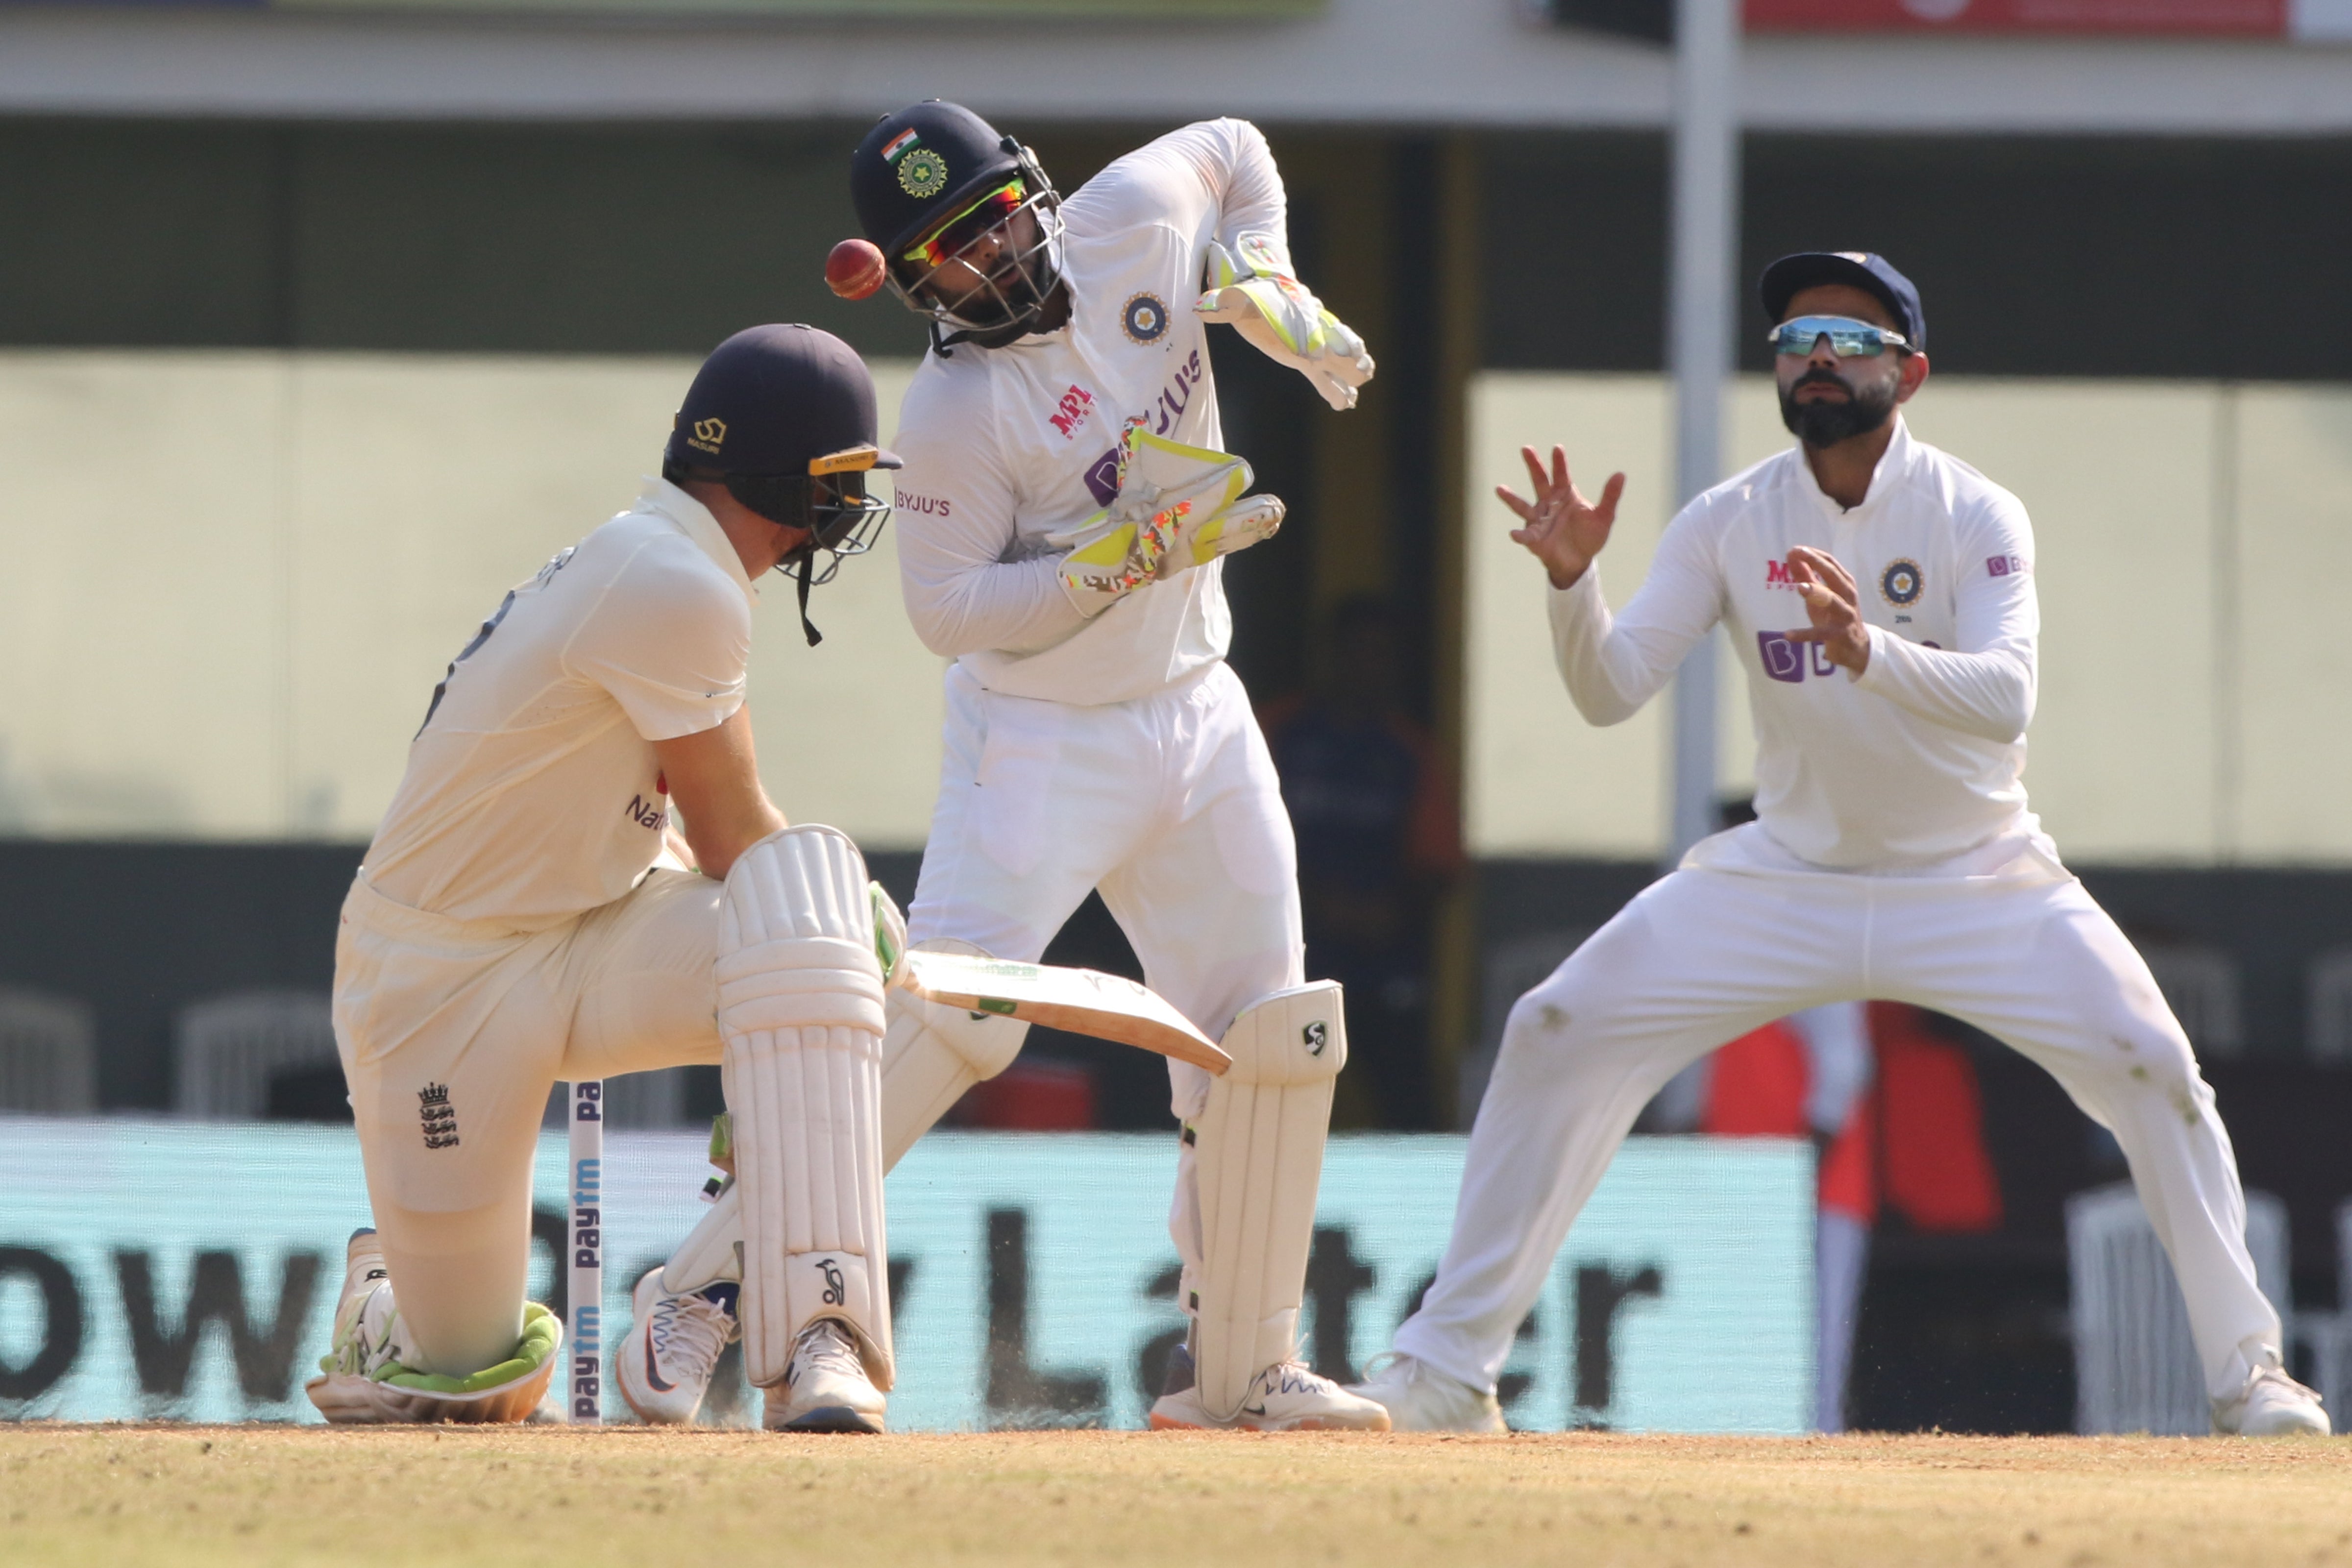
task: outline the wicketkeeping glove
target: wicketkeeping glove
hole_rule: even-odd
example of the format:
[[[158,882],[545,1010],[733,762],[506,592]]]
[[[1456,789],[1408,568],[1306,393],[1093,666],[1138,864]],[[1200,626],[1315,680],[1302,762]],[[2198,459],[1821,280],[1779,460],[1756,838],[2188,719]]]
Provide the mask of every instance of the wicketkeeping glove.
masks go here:
[[[1045,536],[1047,544],[1069,549],[1060,571],[1065,592],[1089,619],[1143,584],[1171,577],[1270,537],[1278,530],[1286,510],[1280,499],[1265,494],[1244,497],[1253,474],[1243,458],[1175,443],[1130,426],[1120,442],[1118,494],[1111,506],[1073,529]]]
[[[1204,265],[1203,291],[1194,305],[1195,313],[1209,321],[1227,322],[1270,357],[1302,373],[1336,410],[1354,407],[1360,386],[1372,378],[1375,364],[1360,337],[1328,311],[1296,278],[1286,248],[1269,234],[1249,232],[1236,237],[1233,252],[1212,240]]]

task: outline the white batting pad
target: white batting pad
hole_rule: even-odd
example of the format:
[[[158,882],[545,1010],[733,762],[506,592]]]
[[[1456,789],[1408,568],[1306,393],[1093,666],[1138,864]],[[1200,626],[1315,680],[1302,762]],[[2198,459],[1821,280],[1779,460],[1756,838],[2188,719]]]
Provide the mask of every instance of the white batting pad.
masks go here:
[[[866,867],[854,843],[833,828],[805,825],[782,830],[745,850],[727,876],[716,974],[725,1096],[731,1115],[743,1237],[743,1284],[739,1304],[747,1378],[761,1387],[782,1381],[796,1334],[818,1318],[836,1318],[854,1332],[874,1386],[887,1391],[893,1382],[880,1137],[880,1042],[886,1021]]]
[[[1196,1374],[1199,1398],[1211,1415],[1225,1420],[1238,1414],[1253,1377],[1265,1367],[1293,1358],[1334,1084],[1347,1058],[1341,986],[1328,980],[1272,994],[1241,1012],[1222,1042],[1234,1066],[1212,1083],[1205,1110],[1192,1125],[1203,1259],[1196,1289]]]
[[[888,1022],[882,1048],[882,1136],[884,1170],[891,1168],[976,1082],[995,1077],[1010,1066],[1024,1044],[1030,1025],[1013,1018],[984,1016],[933,1003],[894,987],[885,1003]],[[953,939],[935,939],[920,944],[920,951],[957,953],[984,959],[991,955],[972,944]]]

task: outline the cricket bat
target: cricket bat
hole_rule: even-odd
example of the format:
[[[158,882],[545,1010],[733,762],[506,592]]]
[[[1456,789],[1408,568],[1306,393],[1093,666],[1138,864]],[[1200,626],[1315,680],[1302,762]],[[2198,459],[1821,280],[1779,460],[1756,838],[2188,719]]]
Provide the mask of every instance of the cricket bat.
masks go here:
[[[1166,1056],[1222,1076],[1231,1065],[1231,1058],[1160,995],[1139,983],[1092,970],[1001,961],[958,953],[918,950],[908,952],[897,984],[928,1000],[977,1013],[994,1014],[1117,1042]]]

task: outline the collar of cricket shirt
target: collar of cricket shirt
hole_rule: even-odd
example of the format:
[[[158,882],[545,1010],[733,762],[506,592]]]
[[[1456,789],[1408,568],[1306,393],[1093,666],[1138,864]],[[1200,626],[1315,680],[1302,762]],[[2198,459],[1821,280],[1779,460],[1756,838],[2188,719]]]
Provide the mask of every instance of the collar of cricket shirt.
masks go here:
[[[639,509],[656,513],[671,522],[727,574],[755,606],[760,597],[759,588],[748,576],[731,541],[707,508],[692,495],[666,479],[646,475],[639,497]]]
[[[1901,485],[1914,460],[1914,445],[1900,410],[1893,416],[1893,436],[1873,471],[1871,481],[1863,502],[1847,510],[1822,489],[1809,463],[1804,460],[1801,445],[1797,448],[1799,481],[1826,515],[1834,521],[1854,522],[1874,514],[1885,502],[1890,493]]]

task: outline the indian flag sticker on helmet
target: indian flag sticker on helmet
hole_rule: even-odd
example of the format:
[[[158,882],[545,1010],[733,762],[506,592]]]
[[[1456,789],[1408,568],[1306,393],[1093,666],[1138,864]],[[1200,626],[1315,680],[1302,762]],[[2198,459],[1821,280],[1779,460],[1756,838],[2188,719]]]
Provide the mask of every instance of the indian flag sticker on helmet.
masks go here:
[[[941,154],[929,148],[918,145],[907,151],[895,163],[897,177],[902,189],[918,199],[936,196],[946,188],[949,177],[947,163]]]

